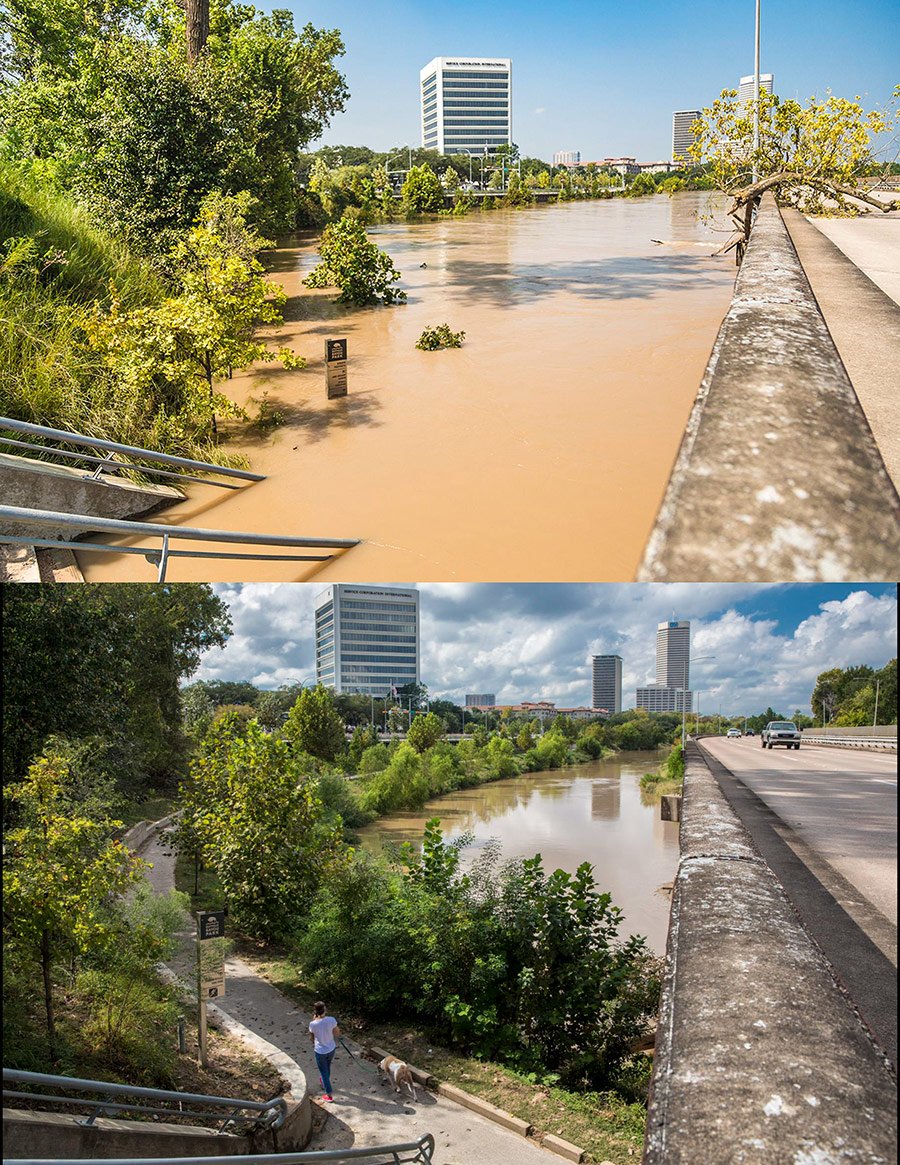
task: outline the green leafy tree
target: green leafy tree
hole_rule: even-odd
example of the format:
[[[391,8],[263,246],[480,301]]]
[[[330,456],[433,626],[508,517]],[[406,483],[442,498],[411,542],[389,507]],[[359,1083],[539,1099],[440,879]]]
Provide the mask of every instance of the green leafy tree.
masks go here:
[[[304,769],[304,758],[283,739],[265,732],[254,720],[243,730],[229,717],[213,725],[194,758],[183,794],[185,823],[198,840],[204,863],[216,871],[228,904],[247,931],[267,940],[281,939],[296,930],[321,881],[345,858],[338,824],[327,820],[315,777]]]
[[[4,596],[3,670],[4,678],[4,782],[20,778],[52,735],[104,744],[106,769],[121,791],[133,797],[147,786],[174,789],[184,766],[185,748],[182,727],[179,682],[194,673],[204,652],[225,645],[232,629],[227,607],[207,584],[101,584],[88,587],[16,587]]]
[[[335,708],[333,693],[321,684],[313,688],[304,688],[285,721],[284,736],[296,749],[325,761],[333,761],[346,747],[345,730],[343,721]]]
[[[278,689],[262,691],[259,695],[255,705],[256,714],[260,724],[264,727],[271,729],[280,728],[284,723],[290,711],[303,691],[302,684],[281,685]]]
[[[408,731],[407,737],[408,741],[420,754],[425,752],[438,742],[444,736],[444,726],[439,717],[432,712],[425,714],[419,713],[413,719]]]
[[[70,961],[112,941],[114,932],[109,903],[140,879],[144,864],[108,834],[114,822],[89,819],[76,812],[63,796],[69,776],[68,763],[57,752],[51,751],[33,762],[25,778],[5,792],[15,811],[17,826],[4,834],[5,852],[3,879],[5,945],[17,959],[32,963],[41,973],[48,1042],[52,1059],[57,1056],[53,974],[55,965],[63,958]]]
[[[104,364],[129,393],[142,393],[160,378],[193,404],[193,414],[205,417],[215,433],[217,410],[231,416],[244,415],[232,401],[214,388],[215,382],[254,362],[279,360],[287,367],[302,367],[306,362],[285,348],[276,354],[259,337],[260,328],[282,322],[283,290],[266,281],[257,254],[268,243],[249,225],[246,217],[252,201],[248,193],[227,197],[214,192],[204,200],[198,222],[174,247],[168,259],[179,292],[156,305],[128,310],[115,297],[108,311],[97,308],[84,319],[89,343],[101,354]]]
[[[862,183],[873,159],[873,140],[898,124],[899,85],[893,92],[893,110],[866,112],[857,96],[853,101],[828,94],[823,102],[813,97],[805,104],[761,90],[758,102],[739,100],[735,90],[726,90],[694,124],[695,136],[689,151],[692,162],[708,166],[717,186],[733,197],[731,212],[739,231],[729,245],[737,245],[739,260],[751,227],[754,210],[765,190],[774,190],[779,200],[807,212],[821,213],[828,205],[846,213],[858,213],[860,202],[885,212],[899,204],[874,200]],[[759,145],[755,146],[754,114],[758,111]]]
[[[364,226],[356,218],[342,217],[339,221],[326,226],[319,248],[320,262],[304,280],[305,285],[311,287],[337,287],[339,291],[338,302],[361,305],[379,302],[386,304],[404,303],[406,299],[406,293],[393,288],[392,284],[401,278],[389,256],[368,239]]]
[[[436,213],[444,208],[444,189],[438,176],[429,165],[412,166],[409,171],[401,189],[401,199],[405,212],[413,214]]]

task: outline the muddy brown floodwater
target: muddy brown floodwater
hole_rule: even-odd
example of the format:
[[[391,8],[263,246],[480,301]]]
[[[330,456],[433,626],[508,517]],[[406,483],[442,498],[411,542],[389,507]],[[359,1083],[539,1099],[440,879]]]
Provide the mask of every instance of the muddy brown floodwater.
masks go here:
[[[502,858],[541,856],[546,871],[562,868],[572,873],[585,860],[593,866],[595,882],[625,914],[619,935],[643,934],[656,954],[665,952],[671,894],[661,887],[675,879],[679,856],[678,823],[661,821],[658,800],[642,797],[638,782],[644,773],[656,770],[664,754],[660,752],[633,753],[552,772],[528,774],[449,794],[427,803],[420,811],[391,814],[360,831],[362,848],[378,853],[387,842],[421,842],[425,824],[432,817],[440,817],[445,840],[454,840],[467,831],[474,835],[473,845],[462,851],[462,868],[469,868],[492,837],[502,845]]]
[[[323,566],[175,559],[169,563],[169,579],[370,581],[375,580],[631,581],[660,502],[719,324],[730,302],[734,259],[710,257],[724,236],[697,217],[712,204],[709,195],[685,192],[674,196],[578,203],[372,227],[371,238],[392,255],[410,301],[405,306],[346,309],[333,303],[334,291],[305,289],[300,282],[316,262],[315,236],[286,240],[272,259],[273,276],[289,294],[283,327],[269,337],[276,346],[289,345],[309,360],[307,368],[293,372],[266,366],[227,385],[235,399],[265,398],[286,422],[267,436],[242,434],[233,443],[268,480],[233,493],[195,486],[189,499],[157,520],[186,525],[365,540]],[[78,556],[88,580],[152,578],[153,570],[139,555],[83,554]],[[324,393],[325,338],[348,338],[348,397],[329,402]],[[444,322],[467,335],[462,349],[421,353],[413,345],[425,326]]]

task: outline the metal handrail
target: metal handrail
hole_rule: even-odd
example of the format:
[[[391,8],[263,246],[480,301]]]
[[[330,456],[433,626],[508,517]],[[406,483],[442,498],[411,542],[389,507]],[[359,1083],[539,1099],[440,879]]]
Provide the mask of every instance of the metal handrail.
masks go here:
[[[164,581],[169,557],[210,557],[226,559],[251,559],[267,561],[328,561],[335,555],[276,555],[264,553],[236,553],[169,549],[169,539],[190,539],[202,541],[274,546],[343,549],[359,545],[360,539],[336,539],[325,537],[304,537],[215,530],[100,517],[11,506],[0,506],[0,520],[78,528],[101,532],[122,533],[137,537],[160,537],[163,543],[159,551],[139,547],[38,538],[0,533],[0,542],[63,549],[139,554],[158,566],[158,582]]]
[[[812,733],[808,729],[803,731],[801,739],[804,743],[811,743],[825,745],[830,744],[847,747],[853,746],[892,749],[896,750],[898,742],[897,737],[881,736],[842,736],[827,734],[823,735]]]
[[[202,471],[249,481],[265,481],[265,476],[248,471],[168,454],[63,430],[46,427],[6,417],[0,417],[0,428],[61,441],[76,445],[150,459],[160,463],[185,469]],[[51,453],[62,453],[66,452],[28,444],[28,447]],[[151,467],[129,466],[127,468],[138,468],[145,472],[162,472]],[[20,446],[27,443],[7,441],[0,435],[0,442]],[[110,461],[111,466],[122,464]]]
[[[114,1101],[116,1097],[137,1097],[143,1099],[206,1105],[210,1108],[225,1108],[229,1111],[221,1127],[231,1123],[238,1112],[245,1111],[259,1114],[255,1121],[264,1128],[279,1129],[284,1123],[288,1111],[287,1102],[280,1096],[263,1102],[134,1086],[3,1068],[3,1099],[25,1099],[46,1104],[76,1105],[82,1107],[93,1106],[93,1111],[83,1123],[91,1126],[99,1116],[109,1116],[122,1111],[135,1111],[175,1116],[212,1117],[212,1112]],[[59,1096],[33,1092],[7,1089],[6,1083],[58,1088],[62,1090],[103,1093],[105,1098],[101,1101],[83,1097]]]
[[[253,1165],[303,1165],[307,1162],[342,1162],[352,1160],[370,1160],[387,1158],[396,1165],[432,1165],[435,1145],[434,1138],[431,1134],[425,1134],[415,1141],[361,1148],[277,1154],[252,1155]],[[248,1160],[246,1156],[201,1157],[104,1159],[104,1165],[211,1165],[211,1161],[216,1165],[247,1165]],[[84,1160],[50,1159],[4,1160],[2,1165],[85,1165]]]

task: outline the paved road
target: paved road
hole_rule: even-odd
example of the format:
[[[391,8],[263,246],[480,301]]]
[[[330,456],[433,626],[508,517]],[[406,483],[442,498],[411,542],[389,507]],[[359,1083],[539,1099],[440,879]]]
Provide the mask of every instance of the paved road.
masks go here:
[[[374,1066],[352,1058],[343,1048],[339,1048],[333,1066],[334,1103],[323,1105],[328,1117],[312,1138],[308,1150],[340,1149],[410,1141],[430,1131],[436,1139],[435,1165],[552,1165],[561,1158],[456,1104],[419,1087],[417,1103],[379,1083]],[[297,1008],[295,1004],[238,958],[226,959],[226,995],[219,1006],[222,1010],[293,1058],[306,1074],[312,1096],[317,1096],[319,1083],[308,1035],[309,1014]],[[154,841],[141,851],[141,856],[153,865],[147,878],[159,894],[173,887],[174,860],[166,847]],[[179,977],[190,982],[194,944],[186,932],[181,949],[170,965]],[[361,1050],[348,1041],[354,1053]]]
[[[897,1062],[897,755],[802,744],[800,750],[762,749],[758,738],[701,740],[701,746],[728,799],[750,833],[754,843],[782,883],[805,926],[830,961],[837,976],[890,1060]]]

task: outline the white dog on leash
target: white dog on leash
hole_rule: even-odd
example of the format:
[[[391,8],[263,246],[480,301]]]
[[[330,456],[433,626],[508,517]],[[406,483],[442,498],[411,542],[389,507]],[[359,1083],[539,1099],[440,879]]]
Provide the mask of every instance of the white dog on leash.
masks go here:
[[[378,1064],[378,1071],[392,1081],[395,1092],[401,1093],[401,1085],[406,1085],[415,1101],[417,1101],[417,1095],[415,1083],[409,1065],[403,1061],[391,1055],[387,1055]]]

